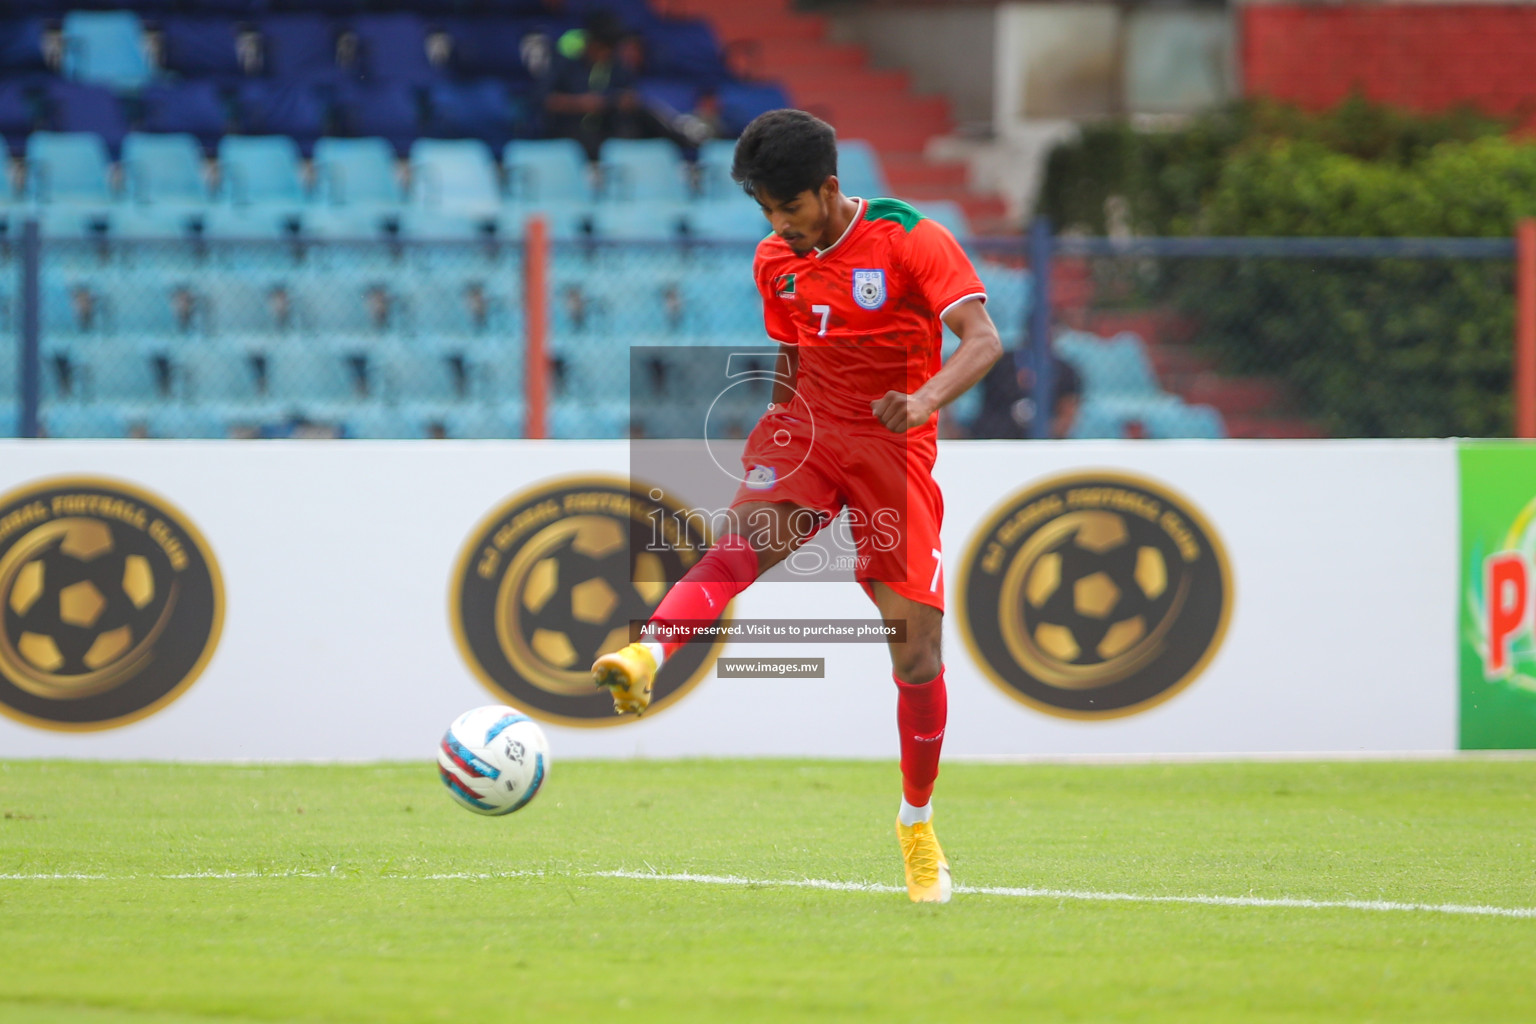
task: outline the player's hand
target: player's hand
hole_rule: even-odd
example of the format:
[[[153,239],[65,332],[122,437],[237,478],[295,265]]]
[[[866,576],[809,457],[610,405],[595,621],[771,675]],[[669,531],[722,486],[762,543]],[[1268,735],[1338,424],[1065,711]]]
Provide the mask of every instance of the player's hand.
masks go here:
[[[873,414],[890,430],[897,433],[903,433],[927,423],[937,410],[915,396],[891,390],[885,396],[871,403]]]

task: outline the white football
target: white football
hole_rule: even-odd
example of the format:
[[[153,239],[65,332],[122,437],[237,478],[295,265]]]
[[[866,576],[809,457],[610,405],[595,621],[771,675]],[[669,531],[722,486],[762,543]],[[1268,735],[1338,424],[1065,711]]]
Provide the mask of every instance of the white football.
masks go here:
[[[535,721],[509,706],[492,705],[474,709],[459,716],[446,731],[438,750],[439,775],[453,800],[469,810],[482,815],[504,815],[519,810],[533,799],[548,776],[550,758],[547,739]]]

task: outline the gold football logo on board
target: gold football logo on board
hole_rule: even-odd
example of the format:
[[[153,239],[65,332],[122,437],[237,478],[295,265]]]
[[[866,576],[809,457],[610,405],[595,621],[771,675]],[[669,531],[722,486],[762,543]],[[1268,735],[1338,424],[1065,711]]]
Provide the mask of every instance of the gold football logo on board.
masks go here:
[[[224,598],[219,571],[209,548],[187,518],[162,499],[130,485],[96,478],[64,478],[35,484],[0,497],[0,712],[29,724],[60,730],[106,729],[135,721],[163,707],[193,683],[212,655],[221,632]]]
[[[1170,697],[1200,675],[1221,644],[1230,615],[1233,588],[1227,558],[1217,535],[1188,501],[1152,481],[1110,472],[1054,478],[1009,499],[991,516],[966,553],[960,587],[959,622],[968,646],[988,675],[1011,696],[1045,712],[1076,718],[1110,718],[1135,713]]]
[[[540,719],[559,724],[586,726],[623,725],[636,719],[614,715],[610,694],[594,685],[589,668],[597,656],[629,643],[632,623],[649,619],[669,587],[704,554],[709,539],[695,530],[703,524],[677,504],[661,501],[623,479],[585,476],[556,481],[513,496],[486,518],[465,542],[451,584],[450,617],[462,656],[480,680],[493,692]],[[704,676],[722,644],[689,643],[668,659],[656,678],[650,714],[675,703]],[[658,524],[690,532],[656,541]]]

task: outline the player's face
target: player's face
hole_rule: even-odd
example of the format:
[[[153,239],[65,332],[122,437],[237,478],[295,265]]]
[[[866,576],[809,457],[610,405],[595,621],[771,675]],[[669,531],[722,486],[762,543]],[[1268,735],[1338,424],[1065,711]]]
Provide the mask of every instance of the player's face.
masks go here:
[[[830,218],[830,206],[823,190],[806,190],[788,199],[780,199],[759,191],[757,195],[758,203],[774,232],[798,255],[806,255],[816,246],[826,244],[823,238]]]

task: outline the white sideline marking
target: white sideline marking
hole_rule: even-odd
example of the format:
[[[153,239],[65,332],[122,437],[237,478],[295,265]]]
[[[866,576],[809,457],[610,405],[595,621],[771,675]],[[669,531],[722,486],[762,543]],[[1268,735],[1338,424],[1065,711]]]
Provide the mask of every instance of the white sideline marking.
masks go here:
[[[955,885],[954,894],[1033,899],[1303,909],[1345,909],[1378,912],[1412,912],[1536,919],[1536,908],[1479,905],[1413,903],[1376,900],[1322,900],[1283,897],[1181,896],[1021,887]],[[889,894],[905,893],[904,887],[880,883],[815,879],[756,879],[742,876],[624,870],[573,872],[569,877],[676,882],[739,887],[778,887]],[[205,872],[152,875],[113,875],[69,873],[0,874],[0,881],[38,881],[61,880],[98,881],[273,879],[285,878],[358,878],[333,868],[329,871]],[[510,871],[491,873],[462,872],[419,875],[378,875],[378,879],[396,881],[489,880],[547,877],[545,871]]]

